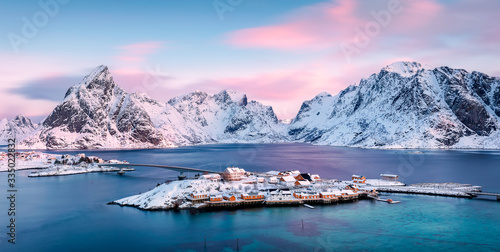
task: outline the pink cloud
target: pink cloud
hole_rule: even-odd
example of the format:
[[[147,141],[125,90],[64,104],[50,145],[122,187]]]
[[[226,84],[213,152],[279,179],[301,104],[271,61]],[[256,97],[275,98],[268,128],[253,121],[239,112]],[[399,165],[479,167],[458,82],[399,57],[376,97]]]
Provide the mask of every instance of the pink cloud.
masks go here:
[[[300,11],[283,22],[279,24],[262,27],[244,29],[233,32],[227,36],[227,43],[237,47],[244,47],[267,48],[285,50],[300,48],[317,49],[322,49],[330,47],[332,42],[339,41],[343,36],[341,35],[351,31],[350,25],[357,25],[363,22],[359,18],[352,14],[358,4],[358,1],[342,0],[337,2],[329,2],[317,4],[301,9]]]
[[[305,33],[301,32],[301,24],[287,24],[283,26],[263,27],[246,29],[237,31],[230,36],[229,41],[230,43],[239,47],[264,47],[275,48],[290,49],[305,46],[314,42],[317,39]]]
[[[121,62],[138,63],[142,62],[146,60],[147,56],[157,52],[165,47],[165,42],[159,41],[149,41],[133,44],[125,45],[117,47],[119,54],[115,58]]]
[[[444,42],[446,38],[453,40],[462,40],[464,44],[456,43],[455,46],[461,46],[466,43],[473,44],[475,39],[490,44],[492,40],[498,43],[498,32],[500,24],[497,20],[496,10],[500,9],[500,2],[493,0],[481,0],[480,3],[467,1],[460,1],[445,3],[434,0],[408,1],[399,1],[401,11],[392,13],[387,24],[380,22],[376,17],[385,17],[380,13],[388,13],[391,9],[387,6],[388,1],[332,0],[327,2],[316,4],[300,9],[292,14],[287,16],[280,22],[266,26],[237,30],[227,35],[226,43],[236,47],[249,48],[262,48],[280,50],[329,50],[338,51],[342,43],[354,43],[357,36],[372,24],[378,24],[380,30],[375,36],[369,37],[370,41],[367,46],[363,46],[361,52],[365,53],[395,51],[406,53],[411,53],[417,50],[449,49],[450,44]]]

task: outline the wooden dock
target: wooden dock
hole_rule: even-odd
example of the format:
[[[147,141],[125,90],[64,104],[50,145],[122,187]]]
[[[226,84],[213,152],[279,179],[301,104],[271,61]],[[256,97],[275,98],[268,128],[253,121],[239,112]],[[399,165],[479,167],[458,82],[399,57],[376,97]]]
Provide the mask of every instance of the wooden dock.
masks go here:
[[[469,192],[467,193],[471,195],[471,196],[476,197],[479,195],[494,196],[496,196],[497,201],[500,201],[500,193],[496,193],[484,192]]]

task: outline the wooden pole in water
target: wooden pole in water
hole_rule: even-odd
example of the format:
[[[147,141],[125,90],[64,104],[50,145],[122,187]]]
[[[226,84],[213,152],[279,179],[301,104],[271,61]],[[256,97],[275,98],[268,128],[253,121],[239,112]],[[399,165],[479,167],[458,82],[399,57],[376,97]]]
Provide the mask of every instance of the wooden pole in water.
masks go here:
[[[302,218],[302,229],[304,229],[304,222]]]
[[[204,237],[204,246],[206,249],[206,234]]]
[[[237,251],[239,251],[239,239],[237,237]]]

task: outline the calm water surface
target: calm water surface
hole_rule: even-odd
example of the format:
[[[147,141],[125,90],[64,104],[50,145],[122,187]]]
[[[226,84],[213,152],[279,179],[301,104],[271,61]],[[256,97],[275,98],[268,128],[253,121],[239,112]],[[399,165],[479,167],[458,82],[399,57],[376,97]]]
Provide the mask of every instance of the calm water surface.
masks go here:
[[[353,203],[318,207],[311,209],[303,207],[263,208],[215,212],[183,211],[147,212],[132,208],[105,204],[114,200],[149,190],[157,184],[177,176],[175,172],[154,168],[137,168],[137,171],[120,176],[115,173],[97,173],[58,177],[28,178],[29,171],[17,171],[17,245],[7,244],[6,227],[0,234],[0,251],[139,251],[263,251],[338,251],[343,250],[408,251],[449,250],[460,251],[500,251],[500,202],[487,198],[473,200],[443,197],[391,194],[391,198],[403,202],[395,205],[365,200]],[[318,174],[326,178],[348,179],[353,173],[363,174],[370,178],[378,178],[380,173],[393,173],[402,175],[401,180],[406,183],[433,182],[456,182],[483,185],[483,191],[500,192],[500,151],[449,151],[423,150],[421,154],[406,150],[372,150],[292,144],[260,145],[225,144],[155,150],[87,151],[86,155],[95,155],[108,159],[126,160],[132,163],[165,164],[218,170],[234,165],[253,171],[284,170],[296,169]],[[0,173],[0,187],[4,196],[0,203],[0,223],[4,228],[8,223],[6,195],[7,173]],[[82,151],[52,151],[52,153],[78,153]]]

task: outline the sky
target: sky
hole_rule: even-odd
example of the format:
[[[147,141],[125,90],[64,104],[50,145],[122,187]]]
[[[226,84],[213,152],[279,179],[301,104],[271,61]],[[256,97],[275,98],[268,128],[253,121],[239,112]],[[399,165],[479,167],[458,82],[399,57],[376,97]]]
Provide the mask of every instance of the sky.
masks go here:
[[[238,90],[247,94],[248,98],[272,106],[280,119],[294,118],[303,102],[324,91],[334,95],[394,62],[405,60],[417,61],[429,67],[448,66],[500,76],[500,24],[497,13],[500,8],[500,0],[375,0],[371,1],[353,0],[306,1],[302,0],[181,0],[139,1],[53,0],[5,0],[0,3],[0,118],[12,118],[19,113],[39,121],[49,114],[62,99],[68,88],[79,83],[82,78],[99,65],[108,65],[116,83],[128,92],[144,92],[153,98],[165,102],[174,97],[199,90],[214,94],[226,89]]]

